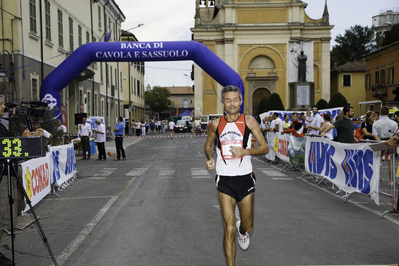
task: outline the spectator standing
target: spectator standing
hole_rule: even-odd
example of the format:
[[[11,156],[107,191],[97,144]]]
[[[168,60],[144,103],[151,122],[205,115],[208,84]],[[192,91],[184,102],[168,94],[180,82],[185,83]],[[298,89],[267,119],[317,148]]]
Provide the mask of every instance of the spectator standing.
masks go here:
[[[291,115],[287,114],[284,116],[283,129],[285,130],[290,128],[292,123],[290,120],[290,116]]]
[[[281,132],[281,134],[287,133],[291,133],[294,137],[303,137],[304,135],[303,130],[304,128],[302,124],[299,120],[298,118],[298,114],[295,112],[291,114],[292,119],[292,123],[289,128]]]
[[[274,131],[277,132],[281,133],[284,129],[284,125],[282,119],[280,118],[278,113],[276,111],[273,115],[275,120],[275,124]]]
[[[310,120],[307,120],[311,122],[306,126],[308,133],[308,135],[319,135],[320,133],[319,131],[321,127],[322,119],[320,115],[318,113],[318,109],[319,109],[317,105],[314,105],[312,108],[312,115]]]
[[[268,120],[269,120],[269,124],[268,122],[269,126],[268,131],[273,132],[274,132],[276,122],[275,119],[274,115],[269,115]]]
[[[193,126],[196,133],[196,136],[201,135],[201,131],[202,131],[201,127],[201,123],[199,117],[196,117],[193,123]]]
[[[137,137],[140,136],[141,132],[141,124],[139,120],[138,119],[135,125],[136,135]]]
[[[146,135],[146,122],[143,121],[145,120],[141,120],[141,135],[144,136]]]
[[[398,127],[397,123],[389,118],[388,116],[389,112],[389,107],[385,106],[381,108],[381,115],[379,120],[374,122],[374,123],[372,127],[372,136],[373,134],[375,140],[388,140],[396,131]]]
[[[106,139],[105,125],[103,123],[102,124],[100,119],[96,119],[97,129],[93,131],[96,133],[96,140],[98,148],[99,154],[97,161],[102,160],[100,161],[105,161],[106,159],[105,143]]]
[[[375,119],[375,113],[372,111],[368,111],[366,114],[364,119],[361,124],[362,131],[363,135],[363,139],[372,140],[374,140],[374,136],[372,134],[372,129]]]
[[[332,122],[332,118],[330,114],[326,113],[323,117],[324,123],[320,129],[320,133],[325,132],[323,131],[332,125],[331,120]],[[333,140],[333,130],[335,129],[331,129],[327,131],[326,131],[325,135],[329,140]]]
[[[335,122],[331,125],[322,131],[321,136],[323,136],[329,131],[334,128],[338,129],[337,130],[337,141],[343,143],[355,143],[354,136],[353,137],[354,132],[354,128],[353,123],[351,120],[354,114],[353,107],[349,106],[347,106],[343,108],[343,117]]]
[[[120,160],[122,154],[123,161],[124,160],[126,160],[126,157],[125,152],[123,146],[123,138],[124,126],[123,119],[122,117],[118,117],[118,123],[114,129],[115,135],[115,142],[117,153],[117,158],[113,159],[116,161]]]
[[[173,136],[175,124],[173,120],[171,120],[168,125],[169,130],[171,139],[173,138]]]
[[[135,133],[135,123],[133,119],[132,121],[132,135],[136,134]]]
[[[82,123],[79,127],[79,131],[80,135],[82,148],[83,152],[83,158],[81,159],[86,159],[86,150],[88,154],[87,160],[88,159],[89,160],[91,155],[90,144],[90,137],[92,133],[91,129],[91,125],[86,122],[86,118],[84,116],[82,119]]]

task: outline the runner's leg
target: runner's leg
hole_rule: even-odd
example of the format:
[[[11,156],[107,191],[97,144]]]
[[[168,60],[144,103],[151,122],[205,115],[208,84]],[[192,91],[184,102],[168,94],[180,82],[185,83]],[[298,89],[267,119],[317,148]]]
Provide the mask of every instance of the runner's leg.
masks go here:
[[[247,232],[251,232],[253,227],[254,207],[254,193],[249,193],[251,194],[247,195],[244,199],[237,203],[239,209],[240,215],[241,223],[240,227],[246,231]]]
[[[229,266],[233,266],[235,261],[235,254],[236,250],[235,239],[236,232],[235,219],[235,210],[236,200],[229,195],[218,192],[218,196],[223,220],[224,227],[224,231],[223,246],[226,258],[227,264]]]

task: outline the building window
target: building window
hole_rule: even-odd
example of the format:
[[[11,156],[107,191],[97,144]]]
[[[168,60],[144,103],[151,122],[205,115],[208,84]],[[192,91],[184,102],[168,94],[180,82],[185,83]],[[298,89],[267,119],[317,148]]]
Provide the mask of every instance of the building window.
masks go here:
[[[188,108],[188,99],[184,99],[183,102],[183,108]]]
[[[115,86],[118,90],[118,79],[117,70],[115,67],[114,71],[115,69]]]
[[[64,47],[63,42],[63,14],[61,10],[59,10],[57,11],[58,15],[58,43],[59,47]]]
[[[101,100],[101,116],[104,116],[104,100]]]
[[[90,34],[87,30],[86,32],[86,43],[89,43],[90,41]]]
[[[109,74],[108,65],[109,64],[105,63],[106,77],[106,84],[108,87],[109,83]]]
[[[100,30],[101,28],[101,8],[102,7],[98,6],[98,26]]]
[[[112,74],[113,70],[112,72],[112,66],[110,66],[110,84],[112,87],[113,83],[113,72]]]
[[[38,100],[38,79],[34,78],[32,78],[31,83],[32,100]]]
[[[101,83],[103,83],[103,65],[101,61],[100,63],[100,73]]]
[[[120,87],[122,93],[123,91],[123,79],[122,72],[120,72]]]
[[[50,4],[48,0],[45,0],[45,16],[46,36],[46,40],[51,41],[51,23],[50,8]]]
[[[380,79],[379,78],[379,72],[377,69],[375,72],[375,83],[379,83]]]
[[[78,45],[81,46],[82,44],[82,28],[79,24],[78,26]]]
[[[133,89],[133,93],[136,94],[136,80],[134,77]]]
[[[366,74],[365,77],[365,88],[366,90],[370,89],[370,74]]]
[[[137,80],[137,94],[140,95],[140,82],[141,81]]]
[[[105,12],[104,15],[104,32],[107,32],[107,16]]]
[[[91,112],[91,103],[90,105],[91,101],[91,94],[92,93],[88,92],[87,97],[87,112],[90,116]]]
[[[97,96],[98,98],[97,94],[94,94],[94,98],[93,105],[94,116],[97,116]]]
[[[385,84],[386,80],[385,68],[383,69],[381,69],[380,72],[380,83]]]
[[[115,23],[113,23],[113,33],[114,41],[116,41],[116,30]]]
[[[387,74],[387,83],[388,85],[396,83],[394,81],[394,69],[395,68],[391,67],[389,69],[388,67]]]
[[[30,32],[35,33],[37,33],[36,20],[36,0],[30,0],[29,3],[30,21]]]
[[[72,51],[74,50],[73,37],[73,20],[70,16],[69,19],[69,50]]]
[[[351,87],[352,83],[351,85],[351,74],[343,74],[343,87]]]

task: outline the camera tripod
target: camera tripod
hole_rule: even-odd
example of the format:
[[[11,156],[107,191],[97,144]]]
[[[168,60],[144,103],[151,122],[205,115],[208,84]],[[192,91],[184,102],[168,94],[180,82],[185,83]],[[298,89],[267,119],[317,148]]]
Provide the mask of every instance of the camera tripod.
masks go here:
[[[55,265],[56,266],[58,265],[53,253],[50,247],[46,237],[40,223],[39,222],[30,200],[24,188],[20,178],[13,162],[12,159],[0,160],[0,165],[2,168],[0,175],[0,183],[1,183],[3,175],[7,168],[8,193],[9,202],[10,210],[11,234],[12,250],[12,262],[15,266],[15,256],[14,243],[15,233],[14,235],[13,207],[14,199],[13,201],[12,189],[11,178],[15,178],[22,192],[27,204],[28,204],[33,216],[36,223],[39,229],[42,239],[46,246]],[[11,170],[16,175],[11,177]]]

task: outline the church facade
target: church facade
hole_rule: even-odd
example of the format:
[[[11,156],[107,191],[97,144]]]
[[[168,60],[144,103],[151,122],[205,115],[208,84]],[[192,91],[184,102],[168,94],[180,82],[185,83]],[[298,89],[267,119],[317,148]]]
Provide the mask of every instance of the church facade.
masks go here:
[[[301,103],[307,106],[312,105],[322,98],[328,101],[330,97],[330,32],[333,27],[329,23],[329,16],[326,2],[324,10],[320,19],[313,19],[308,16],[305,11],[307,4],[299,0],[196,0],[195,26],[191,29],[193,34],[193,40],[202,43],[214,52],[240,75],[244,83],[245,89],[244,101],[246,114],[257,115],[258,105],[261,99],[275,93],[279,94],[286,109],[296,109]],[[219,113],[223,113],[223,108],[220,102],[220,92],[222,87],[198,66],[194,64],[195,100],[195,115],[205,115]],[[294,86],[300,82],[308,84],[310,89],[304,93],[299,93]],[[301,54],[306,56],[306,71],[299,71]]]

